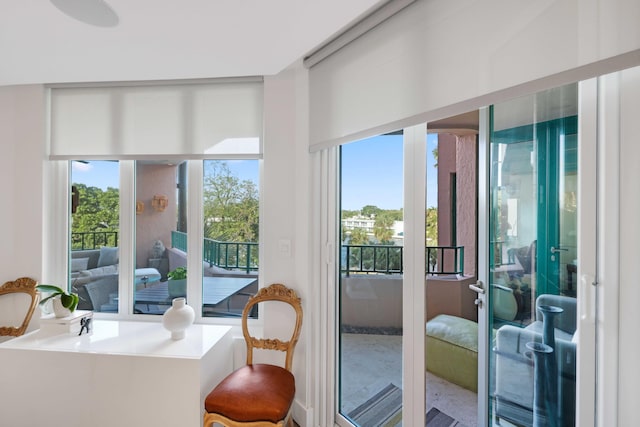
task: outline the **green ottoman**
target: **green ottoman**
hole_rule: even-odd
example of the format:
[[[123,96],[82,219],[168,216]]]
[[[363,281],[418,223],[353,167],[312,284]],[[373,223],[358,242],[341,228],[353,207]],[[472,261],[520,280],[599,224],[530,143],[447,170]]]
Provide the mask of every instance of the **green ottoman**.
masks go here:
[[[477,393],[477,378],[478,374],[477,349],[478,326],[476,322],[450,315],[440,314],[426,323],[426,365],[428,371],[450,382]]]

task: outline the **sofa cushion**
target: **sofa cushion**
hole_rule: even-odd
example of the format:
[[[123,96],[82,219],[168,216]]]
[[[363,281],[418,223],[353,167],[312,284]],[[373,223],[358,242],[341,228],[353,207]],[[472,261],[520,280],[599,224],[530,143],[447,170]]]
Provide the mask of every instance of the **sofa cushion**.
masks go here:
[[[85,257],[87,258],[72,258],[71,261],[71,272],[78,272],[82,270],[87,270],[88,267],[89,257]]]
[[[428,371],[448,381],[477,393],[477,375],[478,371],[477,352],[478,324],[470,320],[445,314],[441,314],[428,321],[426,325],[426,338],[425,342],[426,364]]]
[[[97,267],[98,260],[100,253],[100,249],[87,249],[83,250],[75,250],[71,251],[71,258],[89,258],[87,268],[85,269],[91,269]]]
[[[96,278],[94,277],[102,276],[110,274],[118,274],[118,264],[115,265],[108,265],[88,270],[81,272],[81,275],[86,275]]]
[[[100,253],[97,266],[100,267],[118,264],[118,247],[100,247]]]
[[[73,274],[73,284],[78,285],[83,285],[107,275],[118,275],[118,265],[111,265],[107,266],[101,267],[87,270],[83,270]]]

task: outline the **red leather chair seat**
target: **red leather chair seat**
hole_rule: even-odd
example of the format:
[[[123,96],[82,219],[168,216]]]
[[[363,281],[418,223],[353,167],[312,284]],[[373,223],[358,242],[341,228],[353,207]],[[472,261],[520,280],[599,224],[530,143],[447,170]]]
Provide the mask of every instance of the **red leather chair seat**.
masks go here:
[[[287,370],[278,366],[266,364],[256,364],[245,366],[235,371],[224,379],[205,399],[205,408],[208,413],[218,413],[232,420],[245,422],[254,421],[267,421],[275,423],[285,418],[289,410],[295,394],[295,383],[294,376]]]

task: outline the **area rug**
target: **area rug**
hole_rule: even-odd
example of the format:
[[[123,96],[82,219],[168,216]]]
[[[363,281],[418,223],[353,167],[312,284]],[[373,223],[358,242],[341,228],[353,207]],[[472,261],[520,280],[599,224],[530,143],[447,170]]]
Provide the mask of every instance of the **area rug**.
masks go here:
[[[464,425],[455,420],[455,419],[434,407],[429,410],[426,415],[426,427],[464,427]]]
[[[400,388],[391,383],[379,392],[349,413],[348,416],[355,424],[361,427],[392,427],[398,425],[402,418],[402,392]]]
[[[357,426],[364,427],[393,427],[401,425],[402,417],[402,392],[400,388],[391,383],[372,397],[349,413],[348,416]],[[464,425],[445,413],[434,407],[426,413],[426,427],[465,427]]]

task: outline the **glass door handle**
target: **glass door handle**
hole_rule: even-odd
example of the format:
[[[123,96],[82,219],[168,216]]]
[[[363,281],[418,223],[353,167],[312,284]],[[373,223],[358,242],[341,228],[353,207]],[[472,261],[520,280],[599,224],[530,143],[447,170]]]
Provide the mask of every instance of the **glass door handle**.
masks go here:
[[[557,248],[553,246],[550,248],[550,252],[553,254],[555,254],[557,252],[564,251],[568,251],[568,249],[567,248],[563,248],[557,247]]]
[[[477,284],[469,284],[469,288],[479,294],[485,294],[485,292],[484,285],[482,281],[479,280],[475,283]]]

